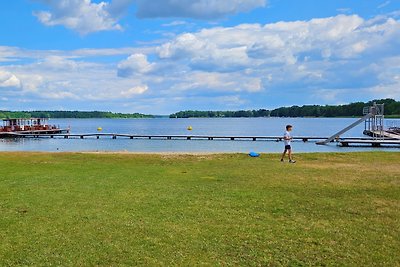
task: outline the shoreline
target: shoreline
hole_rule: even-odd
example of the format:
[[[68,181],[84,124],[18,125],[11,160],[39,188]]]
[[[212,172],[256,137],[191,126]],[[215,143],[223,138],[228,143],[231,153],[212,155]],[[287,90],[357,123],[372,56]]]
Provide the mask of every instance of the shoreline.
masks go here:
[[[99,155],[159,155],[163,156],[164,155],[200,156],[221,155],[248,155],[250,152],[177,152],[171,151],[155,152],[151,152],[137,151],[139,152],[131,151],[0,151],[0,154],[76,154]],[[350,153],[359,154],[387,153],[398,153],[397,151],[389,150],[391,151],[383,150],[377,150],[375,151],[349,151],[327,152],[303,152],[293,153],[294,156],[298,155],[323,154],[329,155],[338,154],[352,154]],[[281,155],[281,152],[260,152],[261,157],[264,155]]]

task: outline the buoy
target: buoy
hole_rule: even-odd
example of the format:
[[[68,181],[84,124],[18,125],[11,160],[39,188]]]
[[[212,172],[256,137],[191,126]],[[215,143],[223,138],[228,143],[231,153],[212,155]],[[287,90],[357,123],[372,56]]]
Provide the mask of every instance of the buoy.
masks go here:
[[[193,130],[192,126],[189,126],[187,129],[187,130],[192,131]]]
[[[102,127],[98,127],[97,130],[98,132],[99,130],[99,132],[103,130]]]

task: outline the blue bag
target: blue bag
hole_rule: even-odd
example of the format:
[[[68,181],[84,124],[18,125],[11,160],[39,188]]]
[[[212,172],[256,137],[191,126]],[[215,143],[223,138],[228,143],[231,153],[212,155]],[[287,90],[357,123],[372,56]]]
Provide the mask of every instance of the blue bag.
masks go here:
[[[251,157],[260,157],[260,154],[255,152],[250,152],[249,155]]]

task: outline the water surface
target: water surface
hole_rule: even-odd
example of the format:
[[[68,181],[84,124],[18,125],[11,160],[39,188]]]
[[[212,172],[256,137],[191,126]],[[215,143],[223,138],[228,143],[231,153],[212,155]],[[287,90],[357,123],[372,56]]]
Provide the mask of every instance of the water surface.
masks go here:
[[[156,119],[52,119],[49,123],[58,125],[63,128],[71,127],[71,133],[96,133],[98,127],[102,127],[104,133],[138,134],[149,135],[200,135],[223,136],[282,136],[286,125],[290,124],[294,126],[293,136],[315,136],[328,137],[355,121],[353,118],[212,118],[178,119],[158,118]],[[284,143],[272,141],[258,141],[190,140],[139,140],[102,138],[98,139],[54,139],[41,138],[37,139],[6,139],[0,140],[0,151],[57,151],[61,152],[70,151],[120,151],[143,152],[239,152],[246,153],[250,151],[265,152],[281,152]],[[314,142],[305,143],[298,141],[293,143],[293,147],[296,152],[339,152],[380,150],[391,151],[400,151],[398,148],[373,148],[369,147],[355,148],[342,148],[332,144],[325,146],[317,146]],[[342,136],[351,137],[362,137],[364,126],[363,123]],[[400,120],[388,120],[387,124],[400,124]],[[187,126],[193,126],[193,131],[187,131]]]

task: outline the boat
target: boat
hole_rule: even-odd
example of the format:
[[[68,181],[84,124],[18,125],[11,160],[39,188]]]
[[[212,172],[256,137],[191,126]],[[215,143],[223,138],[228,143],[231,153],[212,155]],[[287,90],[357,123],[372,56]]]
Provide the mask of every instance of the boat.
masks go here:
[[[62,129],[58,126],[54,125],[50,125],[47,118],[31,118],[27,119],[23,118],[16,118],[14,119],[3,119],[3,126],[0,126],[0,137],[11,136],[21,134],[33,134],[37,135],[44,134],[54,134],[69,133],[70,129]]]

